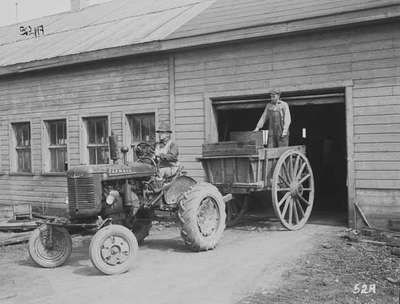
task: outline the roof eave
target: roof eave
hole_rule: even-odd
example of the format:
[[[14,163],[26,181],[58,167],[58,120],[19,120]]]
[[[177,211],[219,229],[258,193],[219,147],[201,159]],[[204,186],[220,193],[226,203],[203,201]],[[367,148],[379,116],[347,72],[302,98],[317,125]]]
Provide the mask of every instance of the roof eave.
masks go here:
[[[0,67],[0,76],[63,66],[68,65],[135,55],[172,51],[189,48],[220,44],[251,39],[256,39],[281,36],[294,33],[314,31],[367,23],[388,21],[400,17],[400,4],[377,8],[336,14],[324,16],[279,23],[238,29],[200,35],[170,39],[159,41],[154,41],[94,51],[57,57],[41,60]]]
[[[265,25],[218,32],[201,35],[177,38],[161,41],[162,50],[174,50],[193,47],[227,43],[244,40],[253,39],[277,37],[295,33],[317,31],[350,26],[354,26],[362,24],[389,21],[400,17],[400,4],[354,12],[350,12],[318,17],[296,20],[285,22]]]
[[[43,69],[52,68],[75,64],[84,63],[102,60],[117,58],[134,55],[146,54],[158,52],[162,49],[159,41],[152,41],[143,43],[99,50],[55,57],[46,59],[33,61],[0,67],[0,77],[9,74],[15,74],[29,72]]]

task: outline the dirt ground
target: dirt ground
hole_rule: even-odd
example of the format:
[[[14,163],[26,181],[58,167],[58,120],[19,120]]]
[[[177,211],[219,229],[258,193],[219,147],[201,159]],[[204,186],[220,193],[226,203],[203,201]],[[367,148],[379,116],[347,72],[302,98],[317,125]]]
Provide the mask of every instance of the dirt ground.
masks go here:
[[[150,235],[141,247],[137,261],[129,273],[117,276],[103,276],[92,266],[88,256],[89,237],[74,237],[74,249],[70,260],[62,267],[55,269],[45,269],[37,267],[29,259],[25,244],[0,248],[0,303],[86,303],[135,303],[139,304],[202,303],[234,304],[263,303],[393,303],[397,296],[397,289],[388,283],[384,283],[381,275],[369,277],[375,268],[363,275],[364,270],[356,267],[352,264],[364,257],[368,262],[371,256],[391,258],[387,252],[380,256],[374,253],[375,245],[370,248],[358,247],[358,244],[346,245],[346,241],[339,237],[344,231],[344,227],[310,224],[300,231],[289,232],[283,230],[276,224],[258,222],[240,226],[226,231],[218,247],[213,251],[198,253],[188,251],[179,237],[179,229],[173,225],[155,225]],[[355,284],[363,283],[376,285],[377,294],[357,295],[352,293]],[[385,271],[394,278],[398,273],[398,260],[386,261]],[[346,261],[337,269],[338,260]]]

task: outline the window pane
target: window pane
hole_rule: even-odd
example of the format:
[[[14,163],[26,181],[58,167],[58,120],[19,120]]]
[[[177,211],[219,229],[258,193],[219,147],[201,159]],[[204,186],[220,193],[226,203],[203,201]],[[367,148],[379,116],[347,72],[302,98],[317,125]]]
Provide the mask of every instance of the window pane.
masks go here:
[[[106,147],[100,147],[98,148],[97,149],[97,154],[98,164],[105,164],[109,162],[108,157],[108,148]]]
[[[137,117],[132,116],[131,119],[131,123],[132,127],[131,128],[133,137],[133,141],[141,141],[140,132],[141,126],[140,128],[141,122],[140,124],[140,119],[135,118]]]
[[[96,123],[97,123],[97,137],[96,135],[97,142],[95,142],[99,144],[103,144],[107,143],[107,123],[106,119],[98,119]]]
[[[93,120],[89,120],[88,119],[87,124],[88,140],[90,144],[93,144],[97,141],[95,141],[96,136],[95,129],[95,122]]]
[[[22,149],[21,151],[17,151],[17,158],[18,166],[17,171],[19,172],[23,172],[24,163],[23,158],[24,160],[24,155]]]
[[[31,153],[29,149],[25,149],[27,150],[18,150],[17,153],[17,162],[18,166],[17,171],[20,172],[31,172]]]
[[[152,116],[149,120],[150,128],[149,126],[150,132],[150,140],[151,142],[155,142],[156,139],[155,134],[156,134],[155,131],[155,118],[153,114]]]
[[[89,164],[97,164],[96,152],[96,148],[91,148],[87,149],[89,150]]]
[[[29,150],[25,150],[24,157],[24,171],[27,172],[31,172],[31,153],[30,148]]]
[[[52,145],[56,145],[57,143],[57,124],[55,123],[49,123],[50,135],[50,144]]]
[[[67,158],[66,135],[66,120],[55,120],[53,121],[48,121],[47,123],[49,138],[49,150],[50,158],[49,162],[50,172],[65,172],[65,162]]]
[[[65,163],[67,154],[66,153],[67,149],[65,148],[58,148],[56,149],[51,149],[50,153],[51,159],[51,171],[54,172],[63,172],[65,169]]]
[[[26,146],[30,146],[30,124],[28,123],[19,123],[14,125],[14,130],[16,142],[17,146],[21,147]]]
[[[89,147],[89,163],[92,164],[105,164],[109,163],[109,151],[108,147],[104,146],[99,146],[101,147]]]
[[[16,162],[17,168],[15,168],[17,172],[31,172],[31,161],[30,138],[30,123],[18,123],[13,125],[14,132],[16,143],[15,150],[16,148]]]
[[[154,142],[155,140],[155,113],[150,113],[148,114],[144,114],[132,115],[128,116],[129,124],[131,129],[132,135],[132,143],[137,142],[143,141],[147,141]]]
[[[24,124],[23,127],[23,132],[24,146],[30,146],[30,128],[29,124]]]
[[[58,145],[62,145],[66,144],[66,121],[58,121],[56,124],[56,135],[57,141],[56,141]]]

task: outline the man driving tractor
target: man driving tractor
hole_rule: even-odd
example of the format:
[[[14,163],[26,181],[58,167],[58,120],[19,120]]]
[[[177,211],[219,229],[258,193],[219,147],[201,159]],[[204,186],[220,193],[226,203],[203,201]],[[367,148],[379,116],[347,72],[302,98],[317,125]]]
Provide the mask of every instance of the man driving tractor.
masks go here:
[[[170,177],[176,174],[177,170],[178,170],[179,166],[178,158],[179,152],[178,146],[172,141],[171,136],[172,132],[169,126],[165,123],[161,123],[156,132],[159,136],[159,142],[156,143],[155,150],[155,154],[159,159],[159,173],[161,177],[166,178]]]

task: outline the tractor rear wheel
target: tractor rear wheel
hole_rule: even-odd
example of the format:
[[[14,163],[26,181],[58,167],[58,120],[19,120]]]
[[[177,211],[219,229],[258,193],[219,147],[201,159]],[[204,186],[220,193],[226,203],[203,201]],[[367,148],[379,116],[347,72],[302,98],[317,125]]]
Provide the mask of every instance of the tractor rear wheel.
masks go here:
[[[29,254],[33,261],[39,265],[46,268],[54,268],[63,265],[70,256],[72,251],[72,242],[70,234],[65,228],[55,226],[43,225],[33,231],[30,237],[28,247]]]
[[[226,218],[225,205],[221,194],[216,187],[208,183],[198,183],[193,186],[183,197],[179,202],[178,219],[181,225],[181,235],[186,245],[194,251],[201,251],[213,249],[221,238],[225,228],[225,222]]]
[[[129,270],[135,259],[138,249],[138,244],[135,235],[127,228],[121,225],[110,225],[100,229],[93,237],[90,243],[89,250],[89,256],[94,266],[101,272],[108,275],[111,275],[123,273]]]

